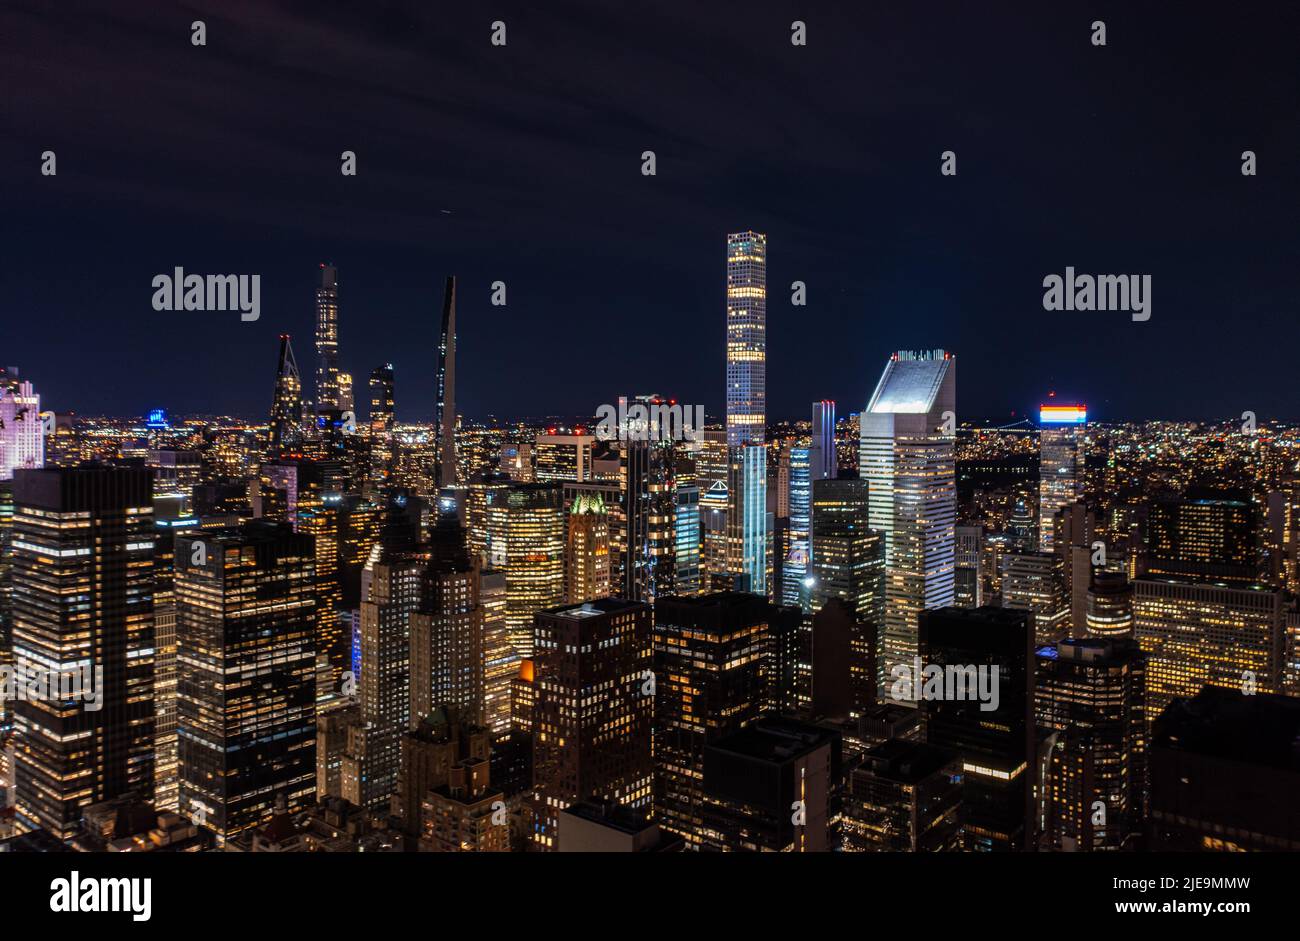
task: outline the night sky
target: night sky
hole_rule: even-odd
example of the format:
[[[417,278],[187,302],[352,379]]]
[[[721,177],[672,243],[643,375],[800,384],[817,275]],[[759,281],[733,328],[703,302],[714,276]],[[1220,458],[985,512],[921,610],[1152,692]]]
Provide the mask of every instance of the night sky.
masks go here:
[[[394,362],[400,420],[431,416],[437,319],[444,275],[460,275],[459,410],[468,416],[586,414],[626,393],[656,392],[723,411],[725,233],[752,227],[769,235],[768,416],[806,417],[812,399],[835,398],[843,414],[863,407],[892,349],[945,347],[958,355],[958,417],[1022,415],[1050,389],[1088,402],[1093,418],[1300,418],[1295,386],[1300,297],[1300,5],[1270,4],[869,2],[509,3],[264,2],[157,3],[7,0],[0,12],[0,360],[34,380],[48,409],[128,415],[151,408],[264,416],[270,406],[279,333],[290,332],[304,377],[313,373],[313,292],[319,262],[340,268],[342,366],[356,376],[359,403],[371,368]],[[1044,312],[1042,278],[1065,270],[1153,276],[1152,319],[1136,324],[1123,312]],[[261,274],[261,320],[242,324],[237,313],[153,311],[151,279],[178,266],[193,274]],[[789,284],[807,282],[808,307],[791,308]],[[958,176],[940,176],[940,153],[957,152]],[[793,19],[807,21],[808,46],[790,45]],[[489,305],[492,281],[507,282],[508,306]],[[341,151],[357,152],[358,176],[340,175]],[[57,152],[57,177],[40,175],[41,151]],[[191,46],[190,22],[206,21],[207,47]],[[1255,150],[1259,176],[1242,176],[1240,153]],[[657,152],[657,176],[641,176],[641,151]],[[489,43],[494,19],[507,22],[506,47]],[[1091,45],[1093,20],[1106,21],[1107,46]]]

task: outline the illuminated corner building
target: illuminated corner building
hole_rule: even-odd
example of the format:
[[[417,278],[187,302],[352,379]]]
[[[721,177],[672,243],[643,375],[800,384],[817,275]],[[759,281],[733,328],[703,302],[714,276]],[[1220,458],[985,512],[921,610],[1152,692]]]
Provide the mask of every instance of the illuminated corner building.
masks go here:
[[[1039,553],[1030,552],[1005,555],[1002,561],[1002,608],[1028,612],[1035,632],[1035,642],[1039,645],[1051,644],[1063,639],[1070,631],[1070,610],[1064,595],[1061,557],[1054,553],[1045,552]]]
[[[453,511],[441,513],[431,535],[432,556],[428,568],[428,585],[424,604],[410,617],[411,683],[410,716],[430,715],[439,706],[449,707],[476,724],[481,724],[484,701],[484,609],[480,599],[480,568],[469,559],[464,533]]]
[[[92,673],[92,686],[103,703],[96,711],[80,700],[16,699],[10,706],[19,743],[16,772],[16,822],[19,833],[42,828],[62,840],[75,834],[84,807],[132,792],[148,801],[154,792],[154,524],[149,469],[87,465],[76,468],[17,470],[13,480],[13,654],[17,669],[69,675],[81,668],[103,671],[102,681]]]
[[[403,832],[417,839],[426,831],[426,815],[425,798],[431,790],[448,784],[452,768],[459,763],[489,759],[491,739],[487,729],[469,722],[455,710],[440,707],[430,715],[419,718],[402,737],[399,783],[392,810]]]
[[[436,400],[434,422],[435,446],[435,480],[439,488],[454,485],[457,479],[456,443],[455,439],[456,419],[456,363],[457,341],[456,312],[456,277],[450,276],[446,279],[441,319],[436,374]]]
[[[175,537],[178,532],[200,528],[200,520],[196,517],[169,516],[155,497],[154,611],[155,615],[155,789],[154,806],[160,811],[176,811],[178,807],[176,610],[174,587],[175,559]]]
[[[370,448],[369,479],[375,483],[383,483],[391,478],[394,470],[396,442],[393,437],[395,421],[395,383],[392,363],[387,363],[372,370],[369,379],[370,404],[369,409],[369,426]]]
[[[812,563],[811,611],[818,612],[831,597],[843,599],[857,618],[879,626],[884,622],[885,588],[884,583],[885,567],[884,538],[870,527],[869,490],[866,482],[854,477],[814,481],[812,489],[811,525]]]
[[[222,845],[241,831],[267,823],[278,810],[296,813],[313,805],[316,779],[315,581],[313,540],[282,523],[252,520],[239,528],[177,535],[176,587],[178,622],[178,755],[180,767],[180,812],[192,815],[201,808]]]
[[[651,679],[653,608],[643,603],[604,598],[576,607],[561,607],[539,612],[535,619],[536,651],[536,703],[534,707],[534,779],[536,820],[531,838],[536,848],[554,850],[558,814],[572,804],[592,800],[608,800],[650,816],[652,792],[651,728],[656,699]]]
[[[475,474],[469,481],[466,499],[466,515],[468,531],[468,544],[471,556],[487,567],[491,562],[487,554],[487,509],[490,493],[494,491],[504,491],[513,483],[508,475],[496,472],[488,471]]]
[[[1147,523],[1147,575],[1243,584],[1254,583],[1259,577],[1259,567],[1256,560],[1256,526],[1255,511],[1248,494],[1242,491],[1190,488],[1181,499],[1155,501],[1150,505]]]
[[[702,584],[701,567],[701,516],[699,487],[693,484],[687,486],[679,482],[676,491],[676,517],[674,533],[675,543],[675,563],[674,590],[677,595],[697,594],[701,589]]]
[[[810,475],[812,480],[834,478],[838,476],[838,462],[835,431],[836,419],[836,403],[831,400],[821,400],[812,404],[812,414],[811,445],[809,449]]]
[[[31,382],[19,380],[16,367],[0,367],[0,482],[12,479],[17,469],[41,469],[45,463],[43,423],[40,413],[40,399]]]
[[[1295,744],[1300,738],[1300,699],[1266,694],[1244,696],[1238,691],[1206,686],[1192,698],[1176,700],[1155,720],[1151,744],[1150,850],[1189,852],[1300,851],[1300,817],[1293,811],[1300,780]]]
[[[705,747],[703,767],[704,819],[704,842],[707,849],[736,852],[828,852],[832,794],[838,790],[841,771],[841,741],[838,732],[781,717],[765,717]]]
[[[1024,612],[987,607],[971,610],[950,607],[922,612],[919,618],[919,656],[924,668],[935,666],[969,675],[970,668],[983,671],[991,684],[992,668],[997,667],[996,709],[981,709],[994,703],[976,697],[921,700],[923,738],[928,744],[955,751],[960,755],[964,774],[962,820],[964,848],[969,851],[1028,851],[1033,833],[1031,767],[1035,753],[1032,629]]]
[[[339,308],[337,271],[334,266],[321,263],[320,268],[320,281],[316,293],[315,347],[317,355],[317,364],[314,405],[316,410],[341,410],[338,361],[339,339]]]
[[[760,444],[748,444],[731,449],[728,484],[729,502],[727,526],[728,573],[741,576],[741,583],[747,592],[766,596],[768,589],[768,573],[769,515],[767,509],[767,446]]]
[[[562,604],[564,595],[565,514],[560,486],[545,484],[513,484],[508,487],[487,492],[486,519],[486,551],[490,567],[505,571],[507,587],[506,621],[512,644],[522,657],[531,658],[533,654],[533,617],[538,611]]]
[[[890,739],[868,750],[861,765],[849,773],[844,804],[843,836],[845,852],[955,852],[961,849],[960,816],[963,774],[961,760],[955,751],[913,741]]]
[[[811,466],[812,456],[809,448],[791,448],[789,453],[788,516],[788,549],[782,569],[781,603],[788,605],[796,605],[807,611],[811,604],[809,586],[804,583],[810,574],[811,536],[811,491],[812,487]]]
[[[397,788],[401,735],[409,728],[414,687],[427,676],[417,671],[415,662],[428,650],[420,644],[414,613],[425,600],[428,553],[417,548],[380,541],[362,573],[360,615],[360,674],[357,688],[360,707],[354,724],[347,729],[347,742],[342,761],[342,797],[357,806],[385,812]]]
[[[701,554],[702,588],[706,588],[712,584],[715,578],[725,577],[728,570],[727,522],[729,515],[729,494],[725,479],[713,483],[700,497]]]
[[[581,482],[591,479],[594,435],[580,435],[544,434],[537,436],[534,448],[535,466],[534,477],[537,482],[550,483],[573,481]]]
[[[508,734],[511,729],[511,683],[518,674],[521,658],[512,643],[506,620],[507,596],[507,585],[505,573],[497,570],[482,570],[480,574],[480,599],[483,609],[484,689],[483,724],[496,736]]]
[[[568,509],[567,534],[565,555],[566,603],[578,604],[610,595],[610,561],[608,513],[603,499],[598,492],[579,492]]]
[[[767,247],[766,236],[752,231],[745,231],[727,236],[727,321],[726,410],[727,446],[732,448],[747,444],[762,444],[765,440],[766,406],[765,382],[766,338],[766,279]]]
[[[504,794],[490,784],[490,764],[487,757],[460,761],[450,768],[447,783],[432,788],[424,798],[422,813],[424,827],[420,841],[421,849],[427,852],[510,852],[510,826],[505,822],[497,822],[493,819],[498,807],[504,812]]]
[[[886,588],[883,663],[886,674],[895,663],[910,663],[917,650],[917,617],[922,610],[952,605],[954,598],[954,531],[956,515],[954,436],[944,430],[948,419],[955,421],[955,357],[941,350],[920,353],[898,352],[888,361],[861,421],[860,475],[870,486],[870,525],[885,536]]]
[[[616,594],[630,600],[653,602],[657,596],[675,593],[676,561],[677,473],[682,454],[679,444],[671,438],[671,430],[653,417],[641,434],[634,433],[621,443],[620,476],[626,525],[622,585]],[[666,402],[655,396],[638,396],[632,401],[652,411]],[[626,398],[620,398],[620,413],[627,413]]]
[[[1087,592],[1085,621],[1087,634],[1094,637],[1132,637],[1134,625],[1133,603],[1134,589],[1123,573],[1097,571]]]
[[[765,712],[767,703],[766,668],[772,633],[771,623],[778,610],[759,595],[723,592],[701,596],[659,599],[654,607],[655,741],[655,813],[664,828],[683,837],[691,848],[699,848],[703,839],[703,763],[705,746],[748,724]]]
[[[702,492],[706,493],[717,485],[721,485],[725,489],[728,476],[728,450],[726,442],[726,432],[725,428],[709,427],[704,430],[704,438],[696,457],[696,481]]]
[[[1134,635],[1148,656],[1147,691],[1149,716],[1157,716],[1176,697],[1192,698],[1207,684],[1241,693],[1248,680],[1257,693],[1277,692],[1281,689],[1285,636],[1284,590],[1258,585],[1232,585],[1156,577],[1135,580],[1133,602]]]
[[[1041,761],[1039,805],[1042,809],[1042,848],[1054,851],[1096,851],[1130,849],[1144,827],[1147,772],[1147,718],[1145,710],[1145,656],[1132,638],[1094,639],[1069,639],[1037,650],[1035,707],[1038,725],[1049,732]]]
[[[1040,454],[1039,519],[1040,547],[1043,552],[1052,552],[1054,540],[1053,520],[1057,511],[1080,500],[1083,496],[1084,462],[1081,434],[1087,419],[1086,407],[1082,405],[1043,404],[1040,408]]]

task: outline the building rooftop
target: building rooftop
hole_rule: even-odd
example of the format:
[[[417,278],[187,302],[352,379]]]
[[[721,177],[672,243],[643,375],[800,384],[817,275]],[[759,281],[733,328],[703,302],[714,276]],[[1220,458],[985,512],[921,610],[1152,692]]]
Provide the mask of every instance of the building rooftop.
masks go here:
[[[870,401],[868,411],[872,413],[927,413],[933,408],[936,398],[952,362],[951,357],[941,349],[921,354],[897,353],[889,360]]]
[[[1300,699],[1269,694],[1246,695],[1235,689],[1205,686],[1194,698],[1175,698],[1155,722],[1151,747],[1194,753],[1247,764],[1262,765],[1284,770],[1300,771]]]

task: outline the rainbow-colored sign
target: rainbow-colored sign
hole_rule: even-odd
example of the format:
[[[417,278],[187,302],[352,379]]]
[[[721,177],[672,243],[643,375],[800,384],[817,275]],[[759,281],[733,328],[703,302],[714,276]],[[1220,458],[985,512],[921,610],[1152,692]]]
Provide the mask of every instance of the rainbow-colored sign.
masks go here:
[[[1040,405],[1040,424],[1086,424],[1087,416],[1086,405],[1047,405]]]

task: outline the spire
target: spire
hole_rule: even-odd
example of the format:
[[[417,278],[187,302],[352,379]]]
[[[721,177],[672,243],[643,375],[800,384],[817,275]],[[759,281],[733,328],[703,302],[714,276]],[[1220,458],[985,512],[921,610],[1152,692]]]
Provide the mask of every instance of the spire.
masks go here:
[[[294,450],[301,444],[302,403],[300,375],[288,333],[280,336],[280,344],[275,387],[270,419],[270,447],[273,454],[283,450]]]
[[[453,486],[456,480],[455,428],[456,420],[455,387],[456,335],[456,276],[447,276],[445,288],[438,355],[435,426],[437,445],[435,458],[436,482],[439,488]]]

